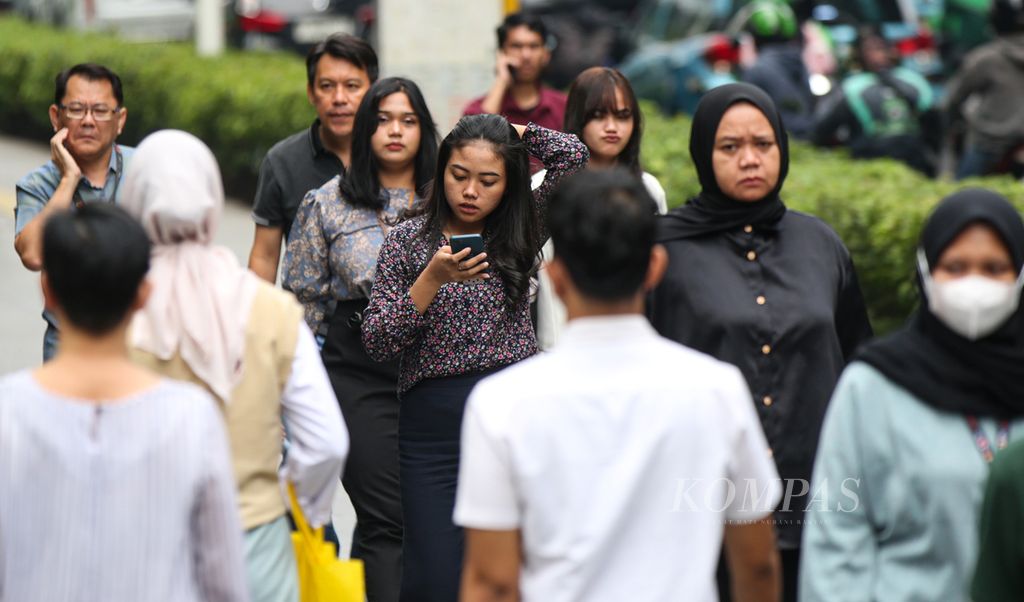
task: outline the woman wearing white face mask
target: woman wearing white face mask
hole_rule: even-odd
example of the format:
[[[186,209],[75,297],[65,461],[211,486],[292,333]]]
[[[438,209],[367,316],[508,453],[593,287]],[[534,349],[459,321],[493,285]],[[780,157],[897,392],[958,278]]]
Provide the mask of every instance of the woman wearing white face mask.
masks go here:
[[[1024,223],[1015,209],[1001,195],[975,188],[950,195],[939,204],[923,229],[919,253],[922,305],[903,330],[867,346],[845,372],[836,389],[823,428],[811,486],[814,497],[804,533],[800,600],[966,600],[977,553],[977,521],[989,461],[1010,441],[1024,436],[1024,313],[1020,307],[1021,270],[1024,259]]]

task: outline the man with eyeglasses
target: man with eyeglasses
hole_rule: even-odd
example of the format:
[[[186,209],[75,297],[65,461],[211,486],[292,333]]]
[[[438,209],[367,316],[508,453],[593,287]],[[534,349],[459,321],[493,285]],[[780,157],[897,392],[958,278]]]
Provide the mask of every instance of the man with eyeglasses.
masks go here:
[[[39,271],[42,266],[42,231],[49,217],[59,212],[91,202],[116,202],[120,185],[133,150],[115,143],[125,124],[127,112],[123,105],[121,78],[107,68],[96,64],[78,64],[58,74],[56,78],[55,103],[49,107],[49,114],[55,133],[50,140],[51,160],[19,180],[16,186],[16,221],[15,248],[22,262],[28,270]],[[47,360],[56,352],[57,325],[53,316],[44,310],[43,316],[47,323],[42,359]]]

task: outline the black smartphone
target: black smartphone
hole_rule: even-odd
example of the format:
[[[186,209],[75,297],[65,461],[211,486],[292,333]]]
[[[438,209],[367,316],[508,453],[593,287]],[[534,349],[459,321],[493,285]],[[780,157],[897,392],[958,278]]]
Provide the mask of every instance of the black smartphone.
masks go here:
[[[452,250],[452,254],[456,254],[466,248],[472,249],[466,259],[477,256],[484,251],[484,242],[481,234],[471,234],[469,235],[453,235],[450,239],[450,245]]]

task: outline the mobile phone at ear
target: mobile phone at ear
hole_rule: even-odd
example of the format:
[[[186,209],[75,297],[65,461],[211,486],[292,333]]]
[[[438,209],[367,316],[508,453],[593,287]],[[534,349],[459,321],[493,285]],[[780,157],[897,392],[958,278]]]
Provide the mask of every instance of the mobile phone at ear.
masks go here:
[[[467,258],[472,257],[484,252],[484,242],[481,234],[471,234],[469,235],[455,235],[450,238],[450,245],[452,249],[452,254],[456,254],[466,248],[470,248],[471,251]]]

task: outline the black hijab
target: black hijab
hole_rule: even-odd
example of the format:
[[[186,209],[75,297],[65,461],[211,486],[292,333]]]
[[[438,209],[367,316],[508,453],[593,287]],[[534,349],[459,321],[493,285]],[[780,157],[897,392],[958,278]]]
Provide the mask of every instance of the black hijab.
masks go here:
[[[789,158],[788,139],[780,116],[771,98],[758,87],[744,83],[735,83],[714,88],[702,97],[693,117],[691,128],[690,151],[702,189],[698,195],[659,220],[658,241],[663,242],[683,238],[690,238],[730,230],[749,224],[764,229],[772,229],[785,214],[786,208],[778,196],[788,172]],[[739,201],[725,195],[718,186],[713,167],[712,158],[716,134],[723,115],[733,104],[746,101],[758,108],[765,116],[773,128],[780,153],[780,168],[778,181],[774,189],[763,198],[754,202]]]
[[[876,368],[890,380],[937,409],[963,414],[1010,418],[1024,415],[1024,306],[1018,307],[1017,311],[993,333],[976,341],[971,341],[948,328],[930,311],[919,274],[918,282],[921,293],[920,308],[901,331],[865,346],[857,358]],[[1018,274],[1024,264],[1024,224],[1020,215],[1006,199],[996,193],[980,189],[967,189],[947,197],[937,206],[923,229],[920,244],[930,268],[937,263],[942,253],[967,226],[980,222],[993,228],[1005,243]]]

